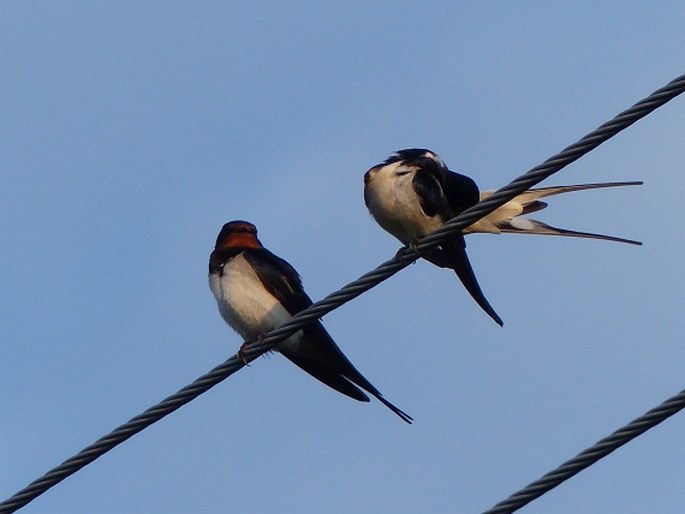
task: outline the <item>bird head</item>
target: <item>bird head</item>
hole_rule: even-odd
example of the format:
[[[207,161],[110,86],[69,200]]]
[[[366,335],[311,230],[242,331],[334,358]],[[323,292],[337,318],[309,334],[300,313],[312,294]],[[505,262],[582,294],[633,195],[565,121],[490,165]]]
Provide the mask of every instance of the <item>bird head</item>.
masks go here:
[[[257,230],[256,226],[248,222],[240,220],[234,220],[223,225],[216,241],[215,249],[242,248],[263,248],[257,237]]]

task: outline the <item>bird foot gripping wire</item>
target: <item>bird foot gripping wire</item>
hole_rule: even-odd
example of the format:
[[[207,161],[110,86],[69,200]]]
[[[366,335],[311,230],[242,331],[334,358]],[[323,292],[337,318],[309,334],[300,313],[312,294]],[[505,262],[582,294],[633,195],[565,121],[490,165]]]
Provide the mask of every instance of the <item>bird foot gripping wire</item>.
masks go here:
[[[249,359],[246,354],[246,350],[250,348],[253,343],[249,341],[245,341],[240,347],[237,353],[238,358],[240,359],[245,366],[249,366],[249,362],[255,359]],[[255,342],[254,341],[255,346],[262,346],[264,338],[264,334],[260,334]]]
[[[421,254],[417,251],[416,246],[416,242],[412,243],[412,244],[404,246],[397,251],[394,257],[399,263],[407,259],[407,252],[411,250],[412,254],[409,259],[413,265],[420,257],[421,259]]]
[[[251,344],[248,342],[244,342],[240,347],[237,353],[238,358],[240,359],[245,366],[249,366],[249,362],[246,357],[245,352],[246,348]]]

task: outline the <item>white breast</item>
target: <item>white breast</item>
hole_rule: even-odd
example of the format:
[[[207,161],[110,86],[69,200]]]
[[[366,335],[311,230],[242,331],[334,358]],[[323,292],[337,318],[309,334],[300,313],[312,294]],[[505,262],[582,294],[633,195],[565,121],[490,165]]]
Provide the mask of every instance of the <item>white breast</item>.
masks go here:
[[[291,316],[281,303],[265,289],[252,267],[241,254],[233,258],[224,266],[222,276],[209,274],[209,283],[218,305],[219,311],[226,322],[246,341],[254,340],[290,320]],[[285,342],[288,346],[297,345],[302,335],[301,331],[293,335]]]
[[[380,226],[407,245],[437,229],[442,222],[439,216],[430,217],[426,216],[421,207],[419,199],[413,188],[412,181],[414,173],[410,173],[398,176],[393,173],[388,173],[382,168],[367,185],[366,199],[369,210]]]

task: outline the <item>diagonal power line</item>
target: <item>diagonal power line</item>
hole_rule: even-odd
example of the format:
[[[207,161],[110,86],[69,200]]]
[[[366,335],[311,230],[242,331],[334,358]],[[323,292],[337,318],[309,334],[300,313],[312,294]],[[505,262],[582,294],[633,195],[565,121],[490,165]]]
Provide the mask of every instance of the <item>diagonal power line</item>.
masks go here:
[[[260,343],[253,342],[243,353],[245,360],[250,361],[270,350],[278,343],[308,324],[360,295],[395,274],[452,234],[458,233],[464,228],[493,211],[522,192],[540,182],[581,157],[651,112],[685,91],[685,75],[682,75],[587,135],[494,193],[489,197],[446,223],[436,231],[420,241],[415,247],[400,250],[395,257],[383,263],[373,270],[294,316],[291,321],[268,333]],[[245,364],[235,355],[182,389],[112,431],[31,483],[8,499],[0,503],[0,514],[6,514],[16,511],[55,485],[137,433],[194,399],[242,368]]]
[[[679,393],[601,440],[579,454],[507,498],[488,510],[483,514],[508,514],[516,511],[596,462],[681,410],[685,407],[685,389]]]

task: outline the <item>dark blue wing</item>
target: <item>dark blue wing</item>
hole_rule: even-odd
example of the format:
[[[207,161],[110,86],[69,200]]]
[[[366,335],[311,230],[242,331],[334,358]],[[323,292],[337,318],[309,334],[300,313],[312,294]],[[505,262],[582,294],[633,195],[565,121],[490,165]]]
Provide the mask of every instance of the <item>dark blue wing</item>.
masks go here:
[[[292,316],[312,304],[312,300],[304,291],[299,274],[287,261],[275,255],[265,248],[259,249],[247,249],[243,251],[243,256],[252,266],[263,285],[285,308]]]
[[[297,352],[289,351],[287,347],[281,348],[280,353],[302,369],[325,384],[343,394],[360,401],[368,402],[369,399],[355,384],[365,389],[405,421],[411,423],[412,418],[384,398],[380,392],[353,366],[319,321],[315,321],[303,328],[304,336]],[[304,291],[298,272],[286,261],[265,249],[244,249],[244,257],[252,266],[263,285],[293,316],[313,303]]]
[[[424,213],[430,217],[440,215],[443,221],[447,221],[451,216],[441,184],[434,174],[427,170],[421,167],[415,174],[412,181],[413,188],[419,199],[420,205]]]
[[[444,171],[442,180],[446,198],[453,216],[455,216],[479,202],[479,189],[475,182],[469,177],[447,170]]]

